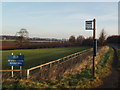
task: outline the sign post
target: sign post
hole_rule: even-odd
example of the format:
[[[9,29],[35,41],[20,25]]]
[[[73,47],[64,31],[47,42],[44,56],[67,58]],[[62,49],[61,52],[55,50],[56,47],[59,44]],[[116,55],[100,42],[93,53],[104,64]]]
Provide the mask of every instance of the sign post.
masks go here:
[[[92,73],[94,77],[95,75],[94,74],[95,70],[95,66],[94,63],[97,50],[97,46],[96,33],[96,19],[91,20],[93,21],[86,21],[86,30],[93,30],[93,62]],[[93,25],[92,26],[92,24],[93,24]]]
[[[20,77],[22,77],[22,73],[21,69],[22,71],[22,67],[24,64],[24,55],[21,55],[21,52],[20,55],[13,55],[13,52],[12,55],[8,55],[8,63],[10,67],[11,65],[12,73],[12,78],[13,76],[13,66],[20,66]]]
[[[94,24],[93,29],[93,38],[94,42],[93,46],[94,44],[93,49],[93,76],[95,76],[94,71],[95,73],[95,67],[94,63],[96,54],[96,20],[94,18],[93,22],[93,26]]]

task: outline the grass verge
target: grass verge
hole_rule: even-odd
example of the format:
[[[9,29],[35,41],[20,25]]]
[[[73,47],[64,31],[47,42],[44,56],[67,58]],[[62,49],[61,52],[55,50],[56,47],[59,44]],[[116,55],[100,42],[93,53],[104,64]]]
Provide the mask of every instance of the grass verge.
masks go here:
[[[117,49],[118,63],[117,68],[119,71],[120,73],[120,49]]]

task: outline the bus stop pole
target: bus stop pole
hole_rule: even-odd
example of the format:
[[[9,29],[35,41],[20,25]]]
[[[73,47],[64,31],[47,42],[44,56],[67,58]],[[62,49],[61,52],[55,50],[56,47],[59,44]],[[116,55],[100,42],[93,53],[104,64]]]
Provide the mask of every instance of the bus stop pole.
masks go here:
[[[20,66],[20,77],[22,80],[22,66]],[[21,56],[21,53],[20,54]]]
[[[11,66],[12,72],[11,71],[12,75],[12,79],[13,77],[13,66]],[[13,56],[13,53],[12,54]]]
[[[94,66],[95,61],[96,51],[96,21],[97,20],[93,19],[93,26],[94,24],[93,29],[93,46],[94,44],[93,49],[93,68],[92,66],[93,70],[93,74],[92,72],[93,76],[95,76],[95,64]]]

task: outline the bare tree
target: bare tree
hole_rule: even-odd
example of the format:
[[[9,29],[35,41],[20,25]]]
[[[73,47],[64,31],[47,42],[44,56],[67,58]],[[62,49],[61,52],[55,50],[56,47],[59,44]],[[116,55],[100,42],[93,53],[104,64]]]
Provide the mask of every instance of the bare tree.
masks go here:
[[[106,45],[105,44],[106,38],[106,34],[104,30],[103,28],[100,34],[99,41],[100,46]]]
[[[75,41],[75,36],[70,36],[69,41],[70,42],[75,43],[76,39]]]
[[[82,44],[85,46],[93,46],[93,37],[89,36],[91,37],[87,37],[87,38],[83,40]]]
[[[78,44],[82,45],[83,40],[85,39],[84,36],[80,35],[76,38],[78,39],[76,40]]]
[[[19,32],[16,33],[16,37],[17,45],[18,47],[22,47],[23,45],[24,44],[28,42],[28,31],[26,29],[22,28]]]

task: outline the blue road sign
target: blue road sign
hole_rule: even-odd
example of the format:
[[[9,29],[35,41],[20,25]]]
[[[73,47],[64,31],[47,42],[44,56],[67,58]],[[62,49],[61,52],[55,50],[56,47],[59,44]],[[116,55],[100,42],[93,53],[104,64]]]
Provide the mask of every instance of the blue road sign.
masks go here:
[[[9,66],[23,66],[24,64],[24,55],[8,55],[8,62]]]

